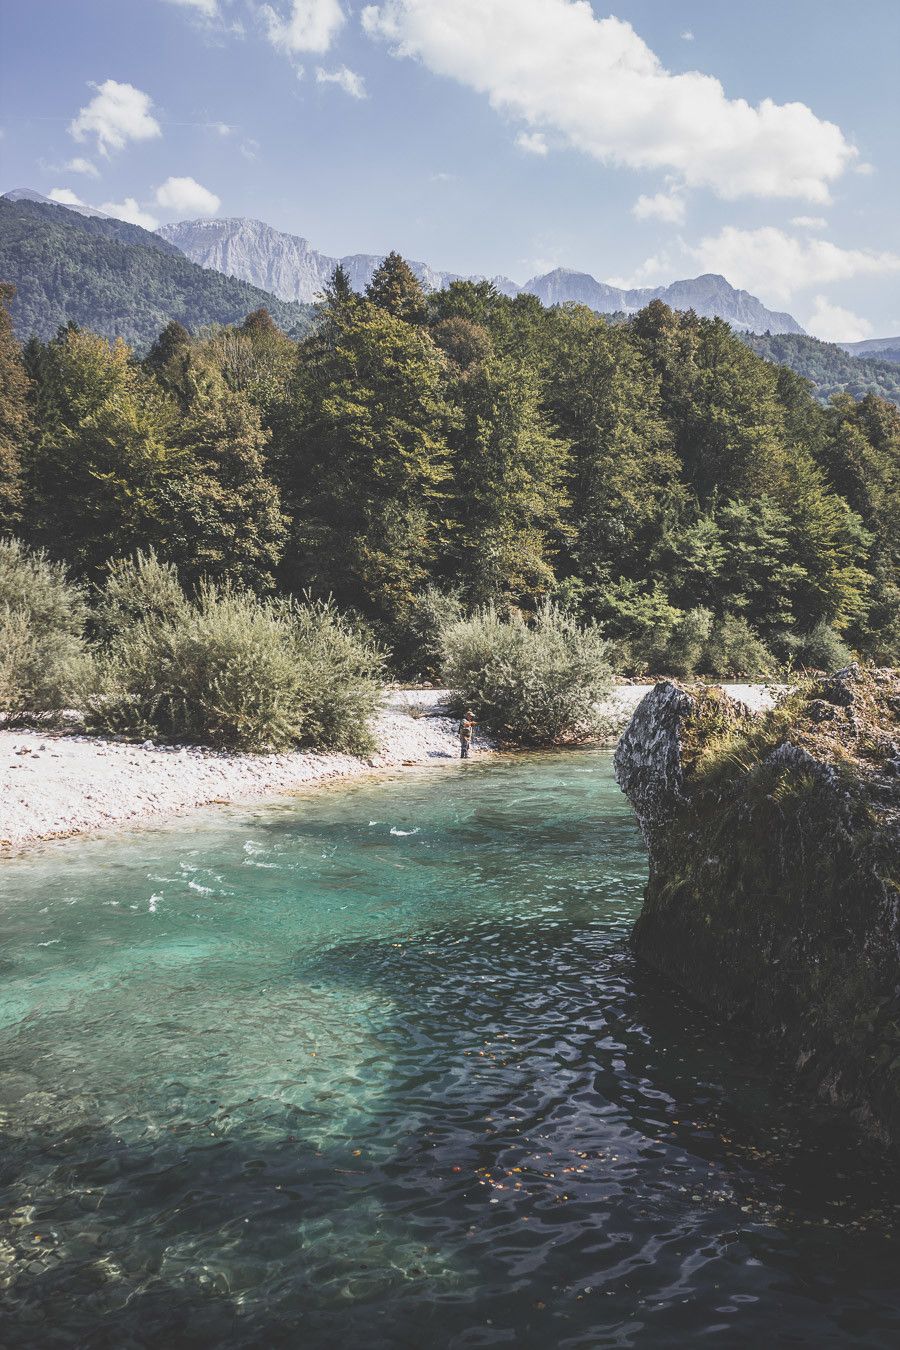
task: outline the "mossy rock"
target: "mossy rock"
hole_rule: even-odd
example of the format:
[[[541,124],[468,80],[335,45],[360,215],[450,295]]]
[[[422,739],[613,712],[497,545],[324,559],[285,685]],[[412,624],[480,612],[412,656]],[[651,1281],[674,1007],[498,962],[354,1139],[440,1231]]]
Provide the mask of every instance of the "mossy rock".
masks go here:
[[[650,852],[650,880],[632,940],[637,954],[722,1018],[746,1023],[800,1079],[846,1110],[868,1132],[893,1148],[900,1143],[900,681],[895,672],[852,669],[794,690],[769,712],[755,717],[718,691],[694,695],[676,685],[659,685],[646,697],[616,751],[617,778],[637,810]]]

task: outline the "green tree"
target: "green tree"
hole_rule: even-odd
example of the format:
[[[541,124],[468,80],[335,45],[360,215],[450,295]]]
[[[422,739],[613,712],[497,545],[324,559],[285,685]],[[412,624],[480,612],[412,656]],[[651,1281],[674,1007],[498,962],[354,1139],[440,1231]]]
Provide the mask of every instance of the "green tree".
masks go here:
[[[408,264],[397,252],[391,251],[375,271],[366,291],[366,295],[369,300],[395,317],[410,323],[422,323],[426,314],[425,296],[421,286]]]
[[[784,410],[779,401],[775,369],[754,355],[721,319],[698,319],[692,312],[678,315],[656,300],[634,319],[634,332],[660,378],[663,412],[671,429],[686,480],[705,504],[713,495],[728,496],[776,490],[783,479],[787,447]]]
[[[161,555],[176,565],[183,582],[196,586],[202,578],[262,593],[272,589],[288,531],[277,487],[269,477],[264,453],[270,434],[261,427],[259,412],[246,397],[226,387],[220,376],[201,374],[193,400],[178,428],[176,443],[180,452],[175,470],[159,487],[165,528],[155,539]]]
[[[247,397],[267,420],[278,405],[284,400],[297,360],[297,345],[274,324],[267,310],[261,309],[249,315],[240,327],[218,327],[204,337],[197,347],[194,359],[197,364],[211,366],[221,375],[229,388]]]
[[[452,395],[460,415],[452,433],[454,477],[450,554],[454,579],[461,583],[470,601],[478,604],[512,602],[532,605],[538,597],[548,595],[554,586],[553,558],[564,536],[566,443],[553,435],[541,407],[541,384],[535,367],[514,357],[497,355],[473,363],[455,383]]]
[[[658,379],[626,327],[612,327],[583,306],[555,309],[548,318],[547,366],[545,403],[555,432],[571,447],[568,471],[573,534],[569,547],[569,566],[587,586],[585,601],[591,614],[598,614],[611,577],[646,577],[651,574],[667,521],[684,506],[685,491],[679,480],[679,462],[672,450],[670,434],[661,414]]]
[[[291,392],[276,422],[278,459],[285,497],[293,524],[283,575],[294,590],[310,587],[321,593],[332,592],[341,603],[360,606],[372,617],[390,626],[405,612],[416,590],[427,580],[437,547],[442,496],[448,475],[447,429],[450,415],[444,396],[445,361],[426,331],[366,299],[345,297],[334,287],[324,307],[320,330],[303,345]]]
[[[14,287],[0,283],[0,533],[7,532],[19,522],[22,505],[22,461],[23,449],[29,430],[28,396],[30,383],[23,363],[21,350],[14,336],[8,308],[14,294]]]
[[[38,404],[42,415],[28,469],[28,524],[35,541],[69,560],[80,574],[97,575],[109,558],[130,553],[163,534],[167,524],[160,514],[159,486],[179,457],[172,447],[177,409],[154,381],[133,361],[130,349],[121,341],[112,342],[72,328],[63,330],[40,354]]]

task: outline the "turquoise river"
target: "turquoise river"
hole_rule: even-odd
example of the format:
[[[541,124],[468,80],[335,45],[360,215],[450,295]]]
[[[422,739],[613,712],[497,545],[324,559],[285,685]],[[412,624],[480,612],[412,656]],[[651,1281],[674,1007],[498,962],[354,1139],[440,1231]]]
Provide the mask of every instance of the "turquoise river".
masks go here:
[[[55,844],[0,862],[0,1346],[133,1350],[137,1347],[629,1347],[892,1346],[899,1344],[897,1177],[819,1108],[792,1097],[748,1043],[712,1024],[675,991],[635,964],[627,942],[646,876],[643,843],[604,751],[498,758],[350,783],[255,808],[213,808],[163,828]]]

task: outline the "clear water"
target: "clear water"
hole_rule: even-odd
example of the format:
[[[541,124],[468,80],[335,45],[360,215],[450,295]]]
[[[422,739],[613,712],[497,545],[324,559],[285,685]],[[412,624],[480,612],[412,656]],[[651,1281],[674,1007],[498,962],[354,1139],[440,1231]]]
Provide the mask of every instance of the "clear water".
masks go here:
[[[0,1183],[0,1342],[5,1346],[176,1347],[673,1346],[896,1346],[900,1330],[893,1178],[837,1129],[772,1085],[765,1066],[633,961],[626,944],[646,871],[640,838],[603,752],[502,759],[328,790],[259,810],[212,810],[170,829],[56,846],[0,864]]]

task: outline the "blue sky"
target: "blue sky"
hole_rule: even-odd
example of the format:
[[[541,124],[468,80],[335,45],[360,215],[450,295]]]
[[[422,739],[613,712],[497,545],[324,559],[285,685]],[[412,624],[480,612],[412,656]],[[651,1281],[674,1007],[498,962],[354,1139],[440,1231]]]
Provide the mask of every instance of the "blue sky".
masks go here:
[[[399,251],[445,269],[511,276],[518,281],[560,265],[589,271],[599,278],[640,286],[718,270],[827,339],[900,334],[900,175],[897,168],[899,0],[622,0],[613,8],[593,0],[269,0],[0,0],[0,147],[3,186],[67,194],[148,225],[207,214],[253,216],[306,238],[326,253]]]

